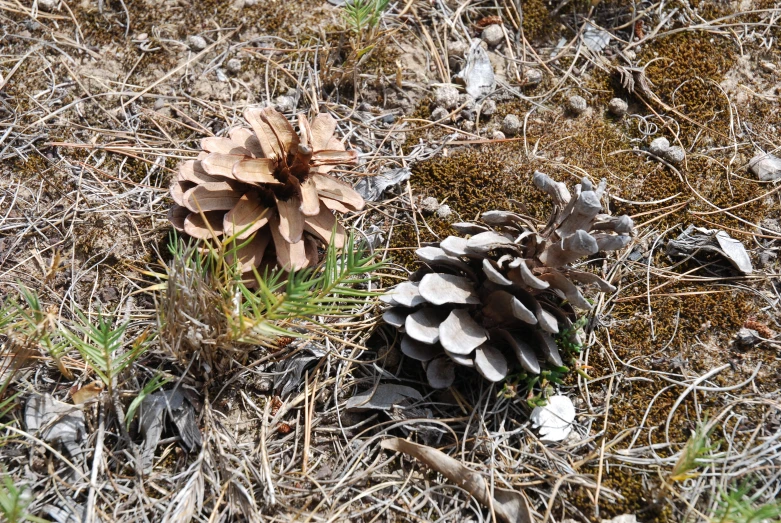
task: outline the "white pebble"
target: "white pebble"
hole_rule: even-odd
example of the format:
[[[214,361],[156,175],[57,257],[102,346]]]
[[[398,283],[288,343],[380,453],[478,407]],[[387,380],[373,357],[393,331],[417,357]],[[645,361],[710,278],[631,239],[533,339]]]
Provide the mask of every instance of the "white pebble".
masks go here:
[[[507,114],[502,123],[502,132],[507,136],[514,136],[520,132],[521,126],[521,122],[518,116],[511,114]]]
[[[39,9],[45,11],[54,11],[59,3],[59,0],[38,0],[38,5],[37,3]]]
[[[615,116],[620,117],[624,116],[628,110],[628,106],[627,102],[622,99],[618,98],[614,98],[609,101],[608,107],[608,111]]]
[[[524,75],[523,82],[523,86],[535,86],[541,83],[543,78],[543,73],[537,69],[532,68],[526,70]]]
[[[231,58],[233,59],[228,60],[226,64],[226,68],[229,73],[233,74],[237,74],[241,72],[242,68],[242,63],[240,59],[236,58]]]
[[[187,44],[190,48],[192,50],[197,52],[201,51],[207,47],[207,42],[202,36],[198,35],[192,35],[187,38]]]
[[[500,44],[504,39],[504,33],[500,25],[496,24],[492,24],[484,28],[480,38],[487,43],[490,47],[494,47]]]
[[[435,103],[439,106],[449,110],[455,109],[459,104],[459,92],[455,85],[449,84],[438,86],[434,93]]]
[[[494,140],[503,140],[507,137],[505,135],[502,131],[498,130],[496,130],[492,133],[491,138]]]
[[[431,119],[434,121],[438,121],[447,118],[449,111],[442,107],[436,107],[432,112]]]
[[[440,207],[439,203],[435,197],[430,196],[425,198],[421,201],[420,206],[421,210],[425,213],[432,214],[436,212]]]
[[[665,137],[661,137],[655,139],[650,143],[649,148],[650,153],[660,157],[664,156],[670,147],[669,141]]]
[[[664,158],[670,163],[675,165],[679,164],[683,162],[685,158],[685,152],[681,147],[677,146],[673,146],[668,148],[664,154]]]
[[[446,220],[452,217],[453,212],[450,206],[446,204],[439,206],[436,212],[437,216],[442,219]]]
[[[295,98],[291,96],[284,95],[278,96],[275,100],[275,108],[279,111],[285,113],[293,112],[295,110],[296,106]]]
[[[486,99],[482,104],[480,110],[480,114],[489,117],[495,113],[497,108],[496,102],[490,99]]]
[[[568,103],[568,107],[572,113],[576,115],[580,115],[585,112],[587,108],[587,104],[586,100],[582,97],[578,95],[574,95],[569,98]]]

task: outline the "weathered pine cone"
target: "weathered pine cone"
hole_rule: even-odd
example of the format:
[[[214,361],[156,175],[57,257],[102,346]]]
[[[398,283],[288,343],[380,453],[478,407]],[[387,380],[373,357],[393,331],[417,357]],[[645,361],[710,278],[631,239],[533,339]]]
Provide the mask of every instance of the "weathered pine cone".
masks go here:
[[[576,284],[594,284],[601,292],[612,292],[616,288],[593,273],[574,269],[571,264],[584,256],[619,249],[629,244],[633,223],[628,216],[614,217],[601,213],[601,197],[605,187],[604,181],[596,188],[584,177],[571,196],[565,185],[537,172],[534,176],[535,185],[550,196],[555,206],[549,222],[540,231],[518,213],[492,210],[481,215],[482,224],[470,223],[453,224],[454,229],[470,237],[449,236],[437,246],[422,247],[416,251],[425,266],[408,281],[396,286],[381,298],[392,306],[382,314],[385,321],[403,331],[401,350],[406,356],[423,362],[430,385],[435,388],[448,388],[455,379],[455,364],[474,368],[486,379],[497,382],[505,378],[516,360],[525,371],[534,374],[541,373],[541,359],[558,366],[563,364],[554,336],[571,325],[575,317],[573,307],[587,310],[592,307]],[[509,361],[505,354],[515,354]]]
[[[365,203],[362,197],[347,184],[327,174],[337,165],[356,163],[355,151],[346,151],[344,146],[334,135],[336,121],[330,114],[318,114],[311,123],[303,113],[298,115],[300,137],[285,117],[274,108],[248,109],[243,115],[252,128],[236,127],[229,131],[229,137],[209,137],[201,141],[202,151],[196,159],[183,162],[171,187],[171,195],[176,204],[169,210],[169,219],[176,229],[200,240],[235,236],[238,244],[251,240],[237,252],[244,273],[259,266],[272,239],[278,265],[289,270],[312,266],[318,262],[317,244],[333,240],[337,247],[343,247],[346,232],[336,221],[333,211],[346,212],[362,209]]]

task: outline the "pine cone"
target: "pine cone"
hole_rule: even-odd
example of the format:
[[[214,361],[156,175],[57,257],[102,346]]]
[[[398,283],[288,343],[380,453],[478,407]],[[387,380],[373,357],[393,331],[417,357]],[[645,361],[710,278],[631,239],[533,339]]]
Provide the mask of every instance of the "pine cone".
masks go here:
[[[171,195],[176,204],[169,210],[169,219],[176,229],[202,240],[212,239],[214,235],[227,237],[235,235],[238,243],[251,238],[250,242],[237,252],[244,273],[258,267],[272,239],[279,265],[288,270],[312,266],[318,262],[317,245],[320,241],[329,243],[336,225],[334,241],[337,247],[342,247],[345,240],[345,230],[338,224],[332,211],[345,212],[362,209],[365,203],[362,197],[347,184],[327,175],[336,165],[355,163],[357,158],[355,151],[346,151],[344,146],[334,135],[337,121],[329,114],[318,114],[310,124],[304,113],[298,115],[300,137],[283,115],[274,108],[247,109],[244,114],[252,129],[237,126],[229,131],[229,138],[209,137],[201,141],[202,151],[196,159],[181,163],[177,177],[171,186]]]
[[[454,229],[470,237],[449,236],[437,246],[422,247],[415,252],[426,265],[408,281],[397,286],[381,298],[392,307],[383,314],[384,321],[404,331],[400,349],[406,356],[423,362],[430,385],[435,388],[446,388],[454,382],[456,364],[474,368],[486,379],[497,383],[506,377],[515,359],[526,372],[538,374],[542,371],[539,357],[556,366],[563,364],[554,336],[572,324],[575,308],[589,310],[591,306],[581,293],[578,284],[594,284],[601,292],[612,292],[616,288],[593,273],[573,269],[570,264],[584,256],[622,248],[630,242],[633,223],[628,216],[613,217],[600,213],[605,182],[595,189],[586,177],[571,196],[565,185],[537,172],[534,177],[535,185],[550,196],[554,203],[554,210],[548,223],[539,231],[521,215],[505,211],[491,211],[481,214],[483,224],[469,223],[453,224]],[[515,353],[509,363],[504,353]]]

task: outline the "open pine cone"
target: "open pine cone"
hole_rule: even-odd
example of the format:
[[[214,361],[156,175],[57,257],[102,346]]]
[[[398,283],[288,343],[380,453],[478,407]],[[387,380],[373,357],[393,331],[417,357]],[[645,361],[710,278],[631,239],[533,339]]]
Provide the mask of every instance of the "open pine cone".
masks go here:
[[[584,256],[622,248],[629,243],[633,224],[628,216],[613,217],[601,213],[601,197],[605,186],[604,181],[596,188],[584,177],[572,196],[565,185],[537,172],[534,176],[535,185],[550,196],[555,206],[549,222],[539,231],[521,215],[504,211],[491,211],[481,214],[483,224],[469,223],[453,224],[454,229],[470,237],[449,236],[437,246],[422,247],[415,252],[426,265],[408,281],[396,286],[381,298],[391,306],[383,315],[384,320],[404,332],[400,348],[406,356],[423,362],[430,385],[435,388],[448,388],[455,379],[455,364],[474,368],[486,379],[495,382],[505,379],[515,359],[525,371],[534,374],[542,372],[539,357],[557,366],[564,364],[553,336],[572,325],[574,307],[587,310],[592,307],[576,284],[594,284],[601,292],[612,292],[616,288],[593,273],[574,269],[570,265]],[[504,354],[515,354],[509,361]]]
[[[355,151],[346,151],[344,146],[334,135],[336,121],[330,114],[318,114],[311,123],[303,113],[298,115],[300,137],[285,117],[274,108],[248,109],[243,113],[251,128],[236,127],[229,130],[229,137],[209,137],[201,141],[202,151],[196,159],[183,162],[171,187],[171,195],[176,204],[169,210],[169,219],[175,228],[195,238],[207,240],[217,236],[236,236],[238,244],[250,238],[250,242],[237,252],[244,273],[259,265],[272,239],[279,265],[289,270],[315,265],[318,261],[317,246],[319,241],[327,243],[333,239],[336,247],[342,247],[345,240],[345,230],[338,224],[332,211],[345,212],[362,209],[365,203],[362,197],[347,184],[326,174],[337,165],[356,163]]]

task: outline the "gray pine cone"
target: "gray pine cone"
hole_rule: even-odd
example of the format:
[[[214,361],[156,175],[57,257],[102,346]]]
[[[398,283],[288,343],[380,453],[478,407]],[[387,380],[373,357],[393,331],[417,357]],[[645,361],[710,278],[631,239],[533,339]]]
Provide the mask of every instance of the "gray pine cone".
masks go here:
[[[563,363],[554,336],[571,325],[575,316],[573,308],[588,310],[591,306],[581,293],[580,284],[595,285],[600,292],[613,292],[615,288],[595,274],[571,268],[571,264],[585,256],[623,248],[631,241],[633,222],[628,216],[613,217],[602,213],[601,198],[605,188],[604,180],[596,188],[585,176],[571,194],[565,185],[537,171],[534,176],[534,184],[553,199],[554,210],[547,224],[539,230],[521,215],[507,211],[488,211],[481,215],[481,223],[457,223],[452,226],[465,237],[449,236],[437,246],[422,247],[415,252],[425,265],[407,281],[391,289],[381,299],[391,307],[383,313],[384,321],[402,331],[401,351],[407,356],[423,362],[430,385],[435,388],[447,388],[454,382],[456,364],[474,368],[485,378],[494,382],[502,381],[517,363],[527,372],[538,375],[542,370],[541,359],[559,367]]]

